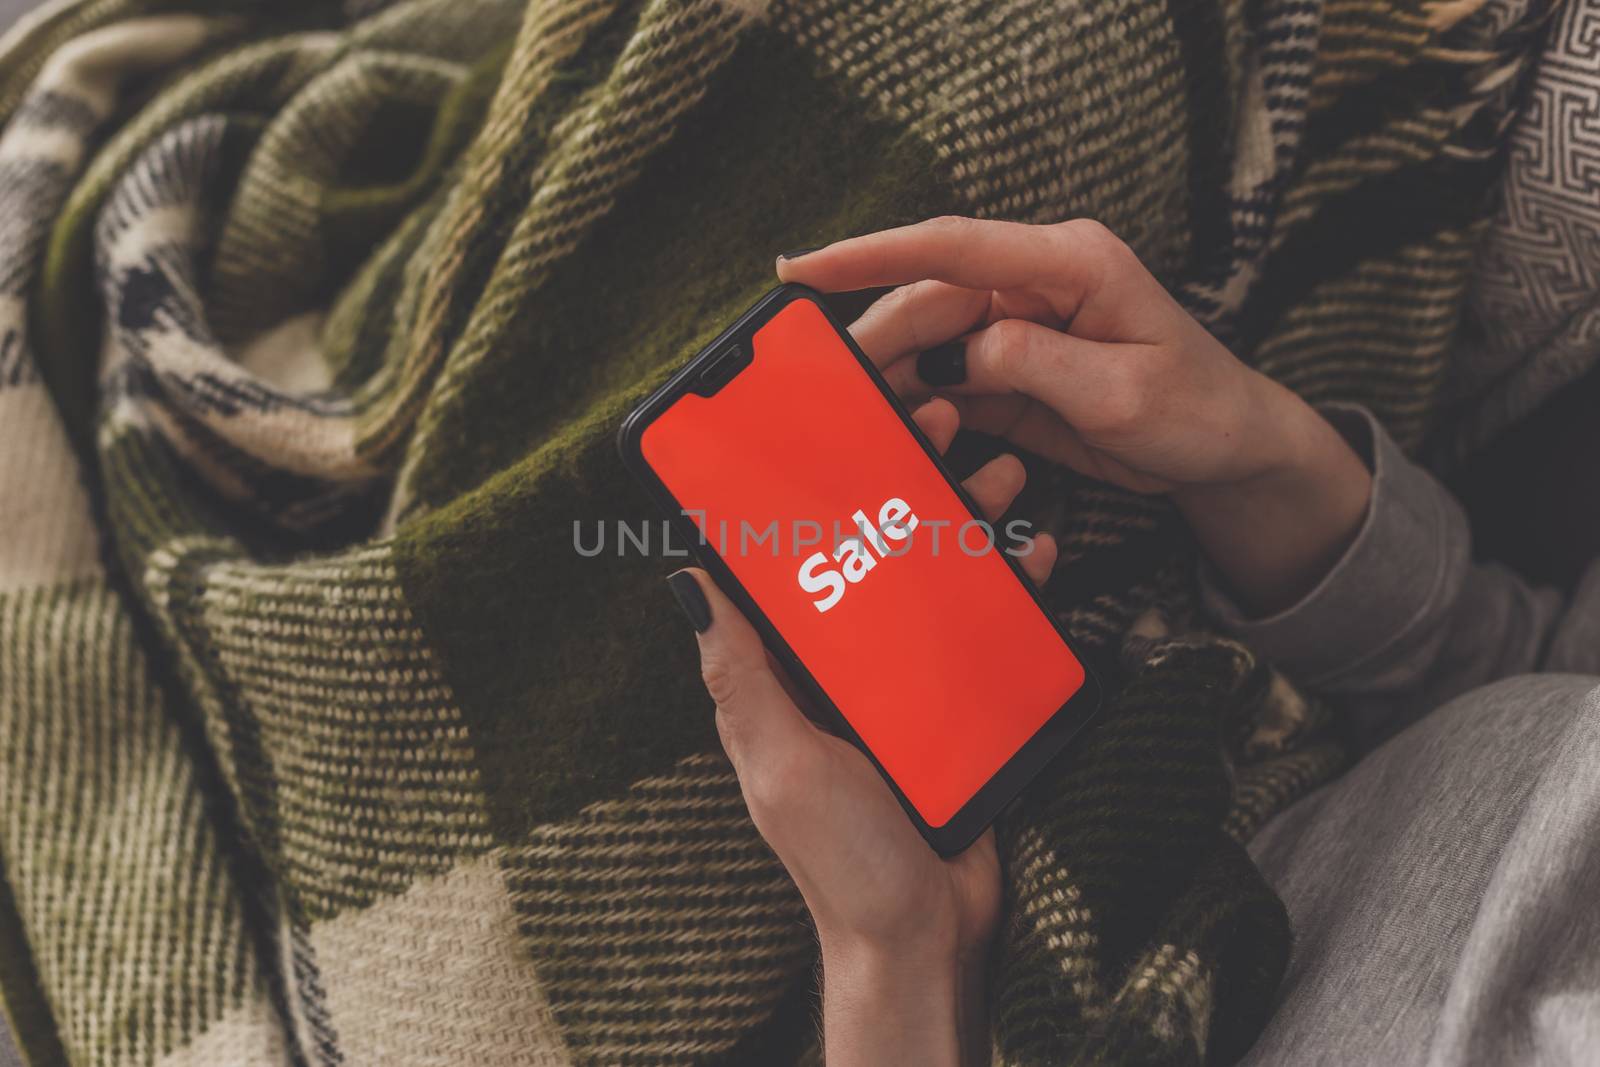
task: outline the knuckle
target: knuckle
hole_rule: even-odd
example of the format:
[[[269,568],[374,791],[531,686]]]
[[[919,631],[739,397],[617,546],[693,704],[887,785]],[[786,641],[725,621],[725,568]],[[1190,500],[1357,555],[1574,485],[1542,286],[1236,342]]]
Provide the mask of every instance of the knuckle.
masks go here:
[[[1032,355],[1032,339],[1035,333],[1023,321],[1012,319],[1005,319],[995,323],[988,330],[987,342],[992,348],[993,357],[1003,376],[1008,380],[1013,380],[1025,370]]]
[[[1122,242],[1110,228],[1098,220],[1090,218],[1077,218],[1061,223],[1061,230],[1081,247],[1100,250],[1110,250],[1124,246]]]
[[[740,689],[740,671],[725,655],[708,649],[702,658],[701,675],[705,688],[719,709],[725,709],[737,702]]]
[[[930,229],[950,238],[958,238],[968,233],[973,227],[977,225],[977,221],[969,217],[950,214],[939,216],[928,220],[925,225]]]
[[[1087,256],[1107,271],[1120,271],[1136,261],[1136,257],[1129,246],[1106,225],[1095,219],[1081,218],[1062,223],[1061,228],[1071,247],[1080,255]]]

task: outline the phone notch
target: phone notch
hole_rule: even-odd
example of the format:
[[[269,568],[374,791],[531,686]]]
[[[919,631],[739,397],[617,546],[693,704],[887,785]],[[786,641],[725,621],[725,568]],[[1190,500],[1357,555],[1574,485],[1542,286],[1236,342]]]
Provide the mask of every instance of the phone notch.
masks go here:
[[[688,390],[698,395],[708,397],[717,393],[753,361],[752,348],[748,342],[736,340],[727,344],[696,376]]]

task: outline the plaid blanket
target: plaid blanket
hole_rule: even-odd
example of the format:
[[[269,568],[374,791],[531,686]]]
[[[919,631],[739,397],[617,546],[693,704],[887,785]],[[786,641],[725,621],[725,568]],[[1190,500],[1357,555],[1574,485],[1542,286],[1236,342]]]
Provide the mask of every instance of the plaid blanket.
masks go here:
[[[24,1050],[38,1064],[782,1064],[816,1058],[814,939],[794,888],[748,822],[656,559],[573,551],[573,525],[649,515],[611,448],[619,416],[769,283],[773,251],[952,211],[1040,222],[1090,214],[1108,223],[1239,353],[1311,399],[1367,403],[1407,447],[1427,433],[1527,57],[1545,14],[1532,0],[816,0],[434,0],[189,4],[179,0],[69,0],[45,7],[0,43],[0,989]],[[1343,765],[1324,711],[1242,648],[1195,628],[1192,547],[1166,504],[1036,466],[1026,506],[1065,547],[1048,594],[1071,629],[1119,668],[1103,718],[1003,819],[1000,836],[1010,914],[994,961],[993,1040],[1001,1064],[1226,1062],[1246,1049],[1267,1014],[1290,947],[1284,912],[1241,846],[1262,821]]]

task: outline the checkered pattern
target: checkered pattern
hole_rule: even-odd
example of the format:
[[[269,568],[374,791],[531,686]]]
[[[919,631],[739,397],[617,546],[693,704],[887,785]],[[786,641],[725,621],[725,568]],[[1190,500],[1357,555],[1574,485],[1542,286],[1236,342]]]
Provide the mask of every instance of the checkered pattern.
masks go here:
[[[639,507],[610,443],[618,417],[759,290],[771,250],[949,211],[1041,221],[1090,214],[1111,223],[1219,336],[1311,399],[1366,402],[1409,444],[1427,431],[1539,12],[1522,0],[1417,5],[1369,0],[754,3],[732,0],[480,0],[210,5],[202,15],[139,0],[87,0],[48,7],[0,47],[0,898],[0,985],[25,1050],[39,1063],[769,1064],[814,1058],[814,941],[793,885],[749,824],[652,561],[574,556],[571,525]],[[1000,835],[1011,907],[995,976],[995,1043],[1005,1064],[1229,1060],[1258,1032],[1288,954],[1287,919],[1241,847],[1263,820],[1343,766],[1323,710],[1243,649],[1193,628],[1191,550],[1166,505],[1042,470],[1035,495],[1064,548],[1052,595],[1068,626],[1123,667],[1103,720],[1004,817]]]

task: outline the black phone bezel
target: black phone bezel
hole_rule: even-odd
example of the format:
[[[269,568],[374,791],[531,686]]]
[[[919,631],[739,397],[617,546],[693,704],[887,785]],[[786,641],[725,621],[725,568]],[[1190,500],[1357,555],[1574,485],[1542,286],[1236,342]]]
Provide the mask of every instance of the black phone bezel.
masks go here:
[[[862,751],[885,781],[922,836],[941,856],[953,856],[971,844],[1018,793],[1058,754],[1098,711],[1102,696],[1101,683],[1088,658],[1078,648],[1040,597],[1039,592],[1010,552],[1000,554],[1085,673],[1083,684],[945,824],[935,827],[926,822],[773,625],[713,546],[703,541],[699,529],[649,465],[642,452],[642,435],[649,425],[692,388],[701,370],[732,342],[750,347],[752,335],[791,302],[804,299],[818,307],[894,412],[975,519],[983,516],[875,367],[815,292],[800,285],[786,284],[766,294],[637,407],[622,421],[617,438],[622,459],[726,595],[741,609],[794,681],[828,719],[827,725]]]

